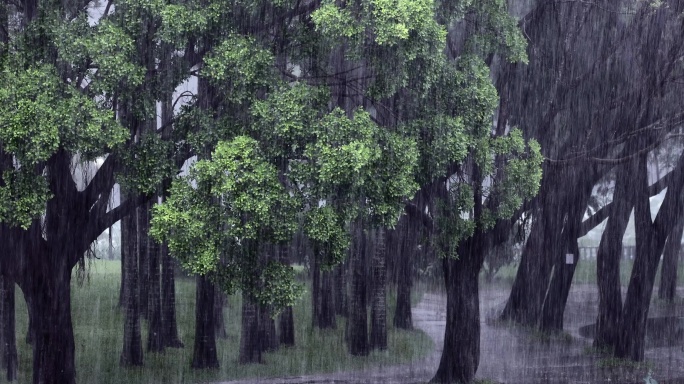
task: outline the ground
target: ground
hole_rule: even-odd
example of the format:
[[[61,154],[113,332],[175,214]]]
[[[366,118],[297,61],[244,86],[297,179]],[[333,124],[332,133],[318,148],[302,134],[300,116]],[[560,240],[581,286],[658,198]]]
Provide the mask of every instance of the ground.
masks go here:
[[[496,285],[482,286],[481,295],[482,329],[481,340],[481,359],[477,377],[479,383],[541,384],[620,383],[649,383],[648,378],[656,379],[659,384],[684,383],[684,352],[681,346],[666,348],[655,348],[646,350],[646,362],[641,364],[609,358],[591,349],[591,340],[580,337],[579,328],[594,322],[597,313],[598,295],[595,284],[578,284],[572,287],[565,315],[565,332],[559,335],[545,335],[529,330],[493,321],[507,298],[509,286]],[[425,294],[419,304],[413,309],[414,325],[425,332],[434,340],[435,349],[427,358],[404,365],[374,368],[361,371],[264,380],[260,378],[259,383],[284,384],[333,383],[339,384],[372,383],[419,383],[429,381],[437,368],[442,349],[445,321],[446,298],[440,291]],[[684,316],[684,302],[679,298],[676,305],[667,305],[655,300],[651,308],[650,316]],[[229,382],[233,384],[252,384],[257,382],[248,380]],[[680,298],[684,292],[679,291]]]

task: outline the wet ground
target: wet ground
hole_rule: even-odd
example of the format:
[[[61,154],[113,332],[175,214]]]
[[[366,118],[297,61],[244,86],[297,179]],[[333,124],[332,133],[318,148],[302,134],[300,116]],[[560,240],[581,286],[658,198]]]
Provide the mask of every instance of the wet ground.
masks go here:
[[[661,384],[684,383],[684,350],[682,346],[646,349],[646,363],[637,365],[596,354],[591,348],[591,340],[582,337],[579,332],[580,328],[594,322],[599,299],[594,285],[578,285],[571,290],[565,314],[565,330],[563,334],[549,337],[533,331],[491,321],[502,308],[508,293],[508,287],[482,286],[481,297],[482,329],[481,334],[481,357],[477,378],[482,383],[537,384],[634,383]],[[437,368],[442,349],[445,323],[446,297],[440,293],[425,294],[422,300],[413,310],[414,325],[428,334],[435,341],[435,349],[426,359],[399,366],[371,368],[361,371],[284,378],[237,381],[232,384],[272,383],[293,384],[324,383],[346,384],[365,383],[421,383],[429,381]],[[652,304],[649,316],[684,316],[684,303],[680,298],[677,305]],[[656,380],[649,382],[649,378]],[[684,294],[681,290],[679,296]]]

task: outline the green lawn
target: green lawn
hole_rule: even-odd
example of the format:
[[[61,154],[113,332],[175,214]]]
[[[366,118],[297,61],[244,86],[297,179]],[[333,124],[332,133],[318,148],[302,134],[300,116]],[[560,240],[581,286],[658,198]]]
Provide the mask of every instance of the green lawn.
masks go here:
[[[237,365],[239,340],[240,308],[239,295],[230,297],[228,307],[225,311],[229,339],[218,341],[218,351],[221,369],[213,371],[195,371],[189,368],[192,352],[194,332],[194,308],[195,288],[193,279],[177,279],[176,284],[177,310],[180,338],[186,344],[184,349],[169,349],[163,354],[145,354],[144,367],[133,369],[119,368],[119,358],[122,346],[123,315],[116,307],[118,299],[120,279],[120,264],[115,261],[96,260],[91,263],[89,277],[81,287],[74,281],[72,291],[72,302],[76,349],[77,383],[185,383],[210,382],[249,377],[275,377],[358,369],[371,365],[386,365],[404,362],[423,357],[433,349],[432,341],[421,331],[399,331],[390,327],[388,334],[389,349],[385,352],[374,352],[368,358],[353,357],[348,354],[344,342],[344,318],[338,318],[338,329],[334,331],[311,330],[310,296],[307,292],[294,308],[297,346],[290,348],[281,348],[278,352],[265,354],[265,365]],[[17,323],[19,358],[19,383],[30,382],[31,372],[31,349],[24,341],[27,325],[27,315],[23,298],[18,290],[17,307]],[[394,294],[389,294],[388,322],[390,326],[394,305]],[[146,326],[143,320],[143,345],[146,345]]]

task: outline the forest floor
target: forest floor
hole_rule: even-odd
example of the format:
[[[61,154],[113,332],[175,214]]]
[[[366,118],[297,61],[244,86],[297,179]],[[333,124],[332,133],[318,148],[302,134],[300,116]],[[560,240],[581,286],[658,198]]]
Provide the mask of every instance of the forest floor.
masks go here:
[[[505,303],[509,290],[508,286],[494,284],[482,286],[480,294],[482,319],[480,364],[477,374],[477,383],[488,384],[500,383],[521,384],[639,383],[658,384],[684,383],[684,349],[681,345],[674,347],[650,348],[646,350],[646,362],[638,364],[609,357],[591,348],[591,340],[581,336],[578,329],[595,321],[598,305],[598,295],[595,284],[576,284],[571,290],[565,313],[565,332],[555,335],[548,335],[528,329],[498,322],[496,318]],[[404,365],[370,368],[359,371],[283,378],[236,381],[230,384],[275,383],[290,384],[327,383],[344,384],[369,383],[423,383],[429,381],[439,365],[444,336],[446,300],[444,292],[425,293],[420,303],[413,309],[414,326],[428,334],[434,340],[435,350],[425,358]],[[650,317],[663,316],[684,317],[684,291],[680,290],[675,305],[667,305],[655,300],[651,306]]]

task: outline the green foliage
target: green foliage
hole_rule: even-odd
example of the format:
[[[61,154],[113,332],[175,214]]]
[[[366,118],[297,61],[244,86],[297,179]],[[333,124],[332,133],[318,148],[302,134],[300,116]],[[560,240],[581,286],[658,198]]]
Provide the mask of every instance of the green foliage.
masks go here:
[[[153,194],[157,192],[157,188],[164,180],[172,177],[175,173],[175,169],[172,156],[173,150],[172,144],[163,140],[155,133],[144,133],[139,142],[128,150],[122,151],[122,159],[127,164],[126,171],[118,175],[118,179],[122,186],[129,190],[141,193],[147,195]]]
[[[245,136],[239,136],[229,142],[220,142],[210,159],[197,161],[191,166],[189,174],[173,181],[168,199],[162,204],[154,207],[150,234],[159,241],[166,241],[172,254],[179,259],[183,267],[195,273],[215,275],[217,280],[226,291],[252,286],[250,292],[254,293],[256,298],[266,300],[270,304],[278,305],[291,304],[298,291],[287,269],[279,269],[275,264],[262,270],[256,254],[262,244],[282,242],[289,240],[296,229],[295,213],[299,204],[296,198],[289,195],[279,181],[277,168],[265,160],[255,140]],[[262,281],[276,279],[267,283],[254,285],[254,279]]]
[[[333,207],[328,205],[320,206],[306,211],[305,234],[309,239],[312,247],[320,252],[323,257],[321,261],[324,268],[331,267],[343,261],[351,242],[351,238],[345,226],[345,221]]]
[[[496,218],[508,218],[521,206],[524,200],[533,197],[537,192],[540,186],[542,175],[541,166],[543,158],[539,144],[532,140],[528,143],[528,148],[525,148],[525,143],[520,130],[515,129],[507,136],[495,139],[494,145],[496,153],[500,155],[511,155],[503,167],[503,177],[498,186],[496,192],[500,198],[500,202],[497,212]]]
[[[258,47],[254,39],[237,35],[231,35],[212,50],[211,54],[204,58],[205,66],[201,72],[224,92],[224,97],[235,102],[240,102],[255,98],[257,90],[270,86],[275,80],[272,70],[274,58],[268,51]]]
[[[318,124],[318,119],[326,103],[329,96],[325,89],[310,87],[300,82],[293,85],[284,86],[272,92],[263,100],[256,100],[252,106],[251,111],[254,121],[250,129],[252,137],[258,137],[260,142],[264,143],[263,148],[270,158],[291,158],[301,156],[306,144],[312,140],[313,133],[311,128]]]
[[[343,37],[348,38],[358,38],[363,32],[363,27],[354,17],[349,8],[340,8],[332,1],[324,1],[319,8],[312,13],[311,18],[316,26],[316,30],[320,33],[331,38]]]
[[[18,170],[7,169],[2,171],[2,182],[4,185],[0,186],[0,221],[11,226],[19,226],[26,229],[30,226],[32,220],[40,216],[44,211],[46,201],[51,197],[46,180],[42,177],[33,175],[31,170],[26,171],[26,167]]]

